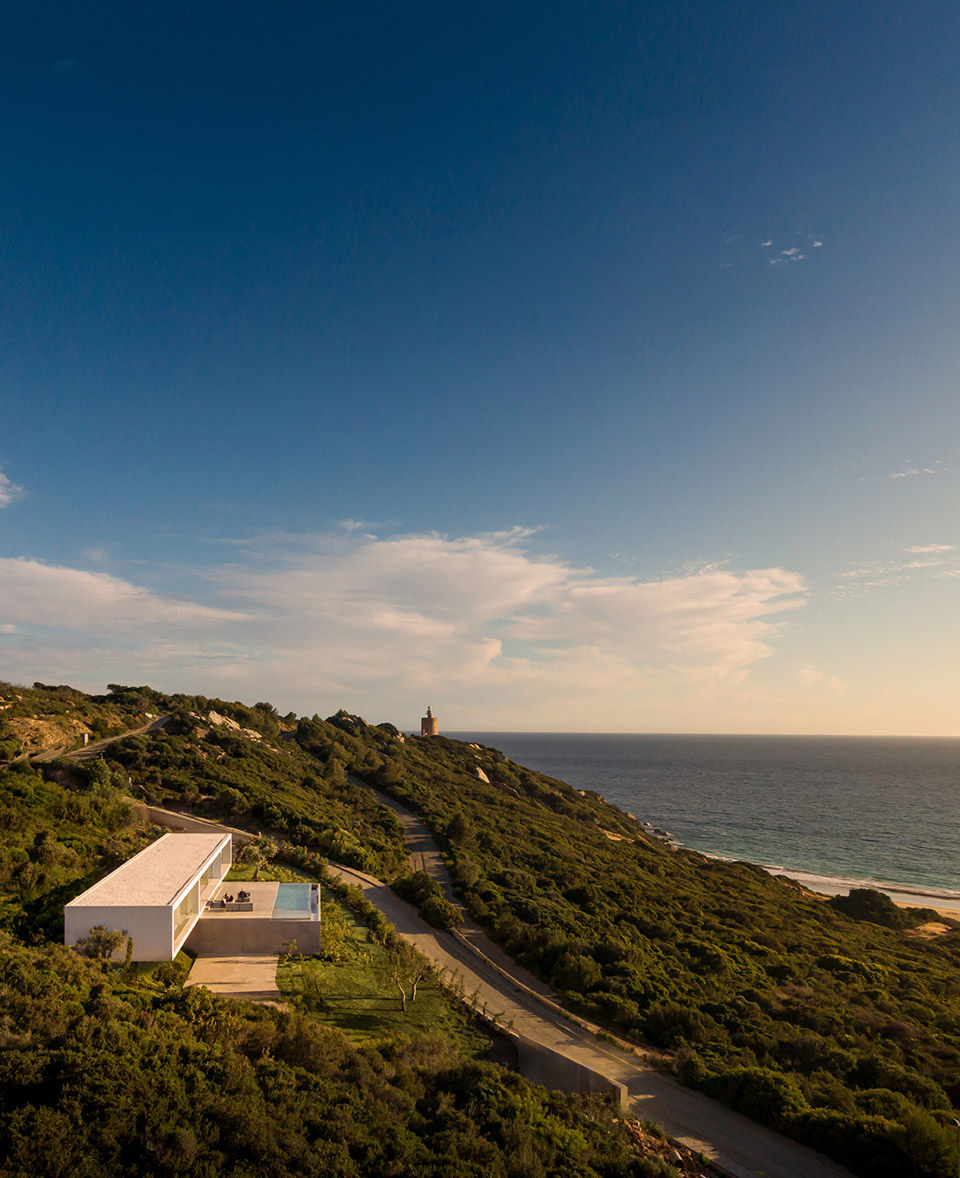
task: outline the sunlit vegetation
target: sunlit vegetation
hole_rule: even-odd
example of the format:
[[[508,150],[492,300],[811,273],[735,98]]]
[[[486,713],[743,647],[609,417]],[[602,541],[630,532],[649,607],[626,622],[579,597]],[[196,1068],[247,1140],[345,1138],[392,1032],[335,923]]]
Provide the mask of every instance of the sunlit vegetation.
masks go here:
[[[0,915],[0,1174],[5,1178],[196,1175],[200,1178],[354,1178],[374,1174],[524,1178],[656,1178],[676,1172],[642,1155],[606,1103],[548,1093],[482,1057],[490,1041],[422,976],[414,1001],[409,974],[398,974],[408,991],[407,1012],[400,1010],[386,925],[361,897],[351,899],[367,924],[331,904],[328,961],[302,961],[293,945],[284,967],[293,1009],[284,1011],[218,998],[202,988],[183,989],[190,958],[155,965],[107,960],[102,951],[115,930],[103,929],[82,952],[62,948],[62,905],[158,834],[122,801],[129,781],[144,772],[157,800],[223,811],[214,782],[242,793],[247,818],[268,797],[278,806],[281,857],[262,866],[264,877],[289,878],[323,870],[317,846],[338,819],[363,851],[366,830],[377,840],[372,859],[397,869],[403,849],[363,789],[345,803],[332,788],[304,784],[305,765],[321,783],[325,778],[312,754],[277,744],[262,757],[226,752],[223,775],[186,776],[186,759],[223,747],[192,731],[151,735],[145,748],[134,737],[132,757],[30,767],[25,761],[0,774]],[[338,994],[350,1006],[350,980],[337,972],[354,970],[380,1012],[373,1021],[361,1019],[361,1005],[337,1012]],[[293,843],[305,815],[313,822],[306,845]],[[359,1044],[323,1022],[346,1021]],[[293,767],[273,776],[284,755]]]
[[[371,1042],[400,1032],[439,1033],[453,1040],[469,1055],[484,1055],[490,1051],[490,1039],[479,1030],[457,1003],[448,1001],[430,974],[420,977],[405,967],[355,914],[338,903],[327,889],[322,890],[324,952],[320,957],[303,959],[293,952],[278,969],[278,986],[284,994],[299,999],[304,1009],[323,1022],[346,1032],[356,1042]],[[397,981],[405,988],[405,1010]]]
[[[902,912],[874,893],[831,905],[748,864],[721,863],[690,852],[672,852],[648,840],[641,825],[601,800],[507,761],[502,754],[439,738],[395,742],[383,765],[365,776],[423,816],[448,855],[456,887],[469,910],[514,957],[552,985],[567,1004],[625,1035],[672,1050],[680,1078],[748,1114],[823,1150],[864,1176],[947,1175],[957,1166],[954,1133],[943,1126],[960,1100],[960,930],[922,941],[909,928],[934,916],[928,911]],[[490,779],[489,785],[475,776],[478,764]]]
[[[156,837],[157,829],[133,822],[118,781],[101,760],[65,770],[51,765],[41,773],[22,761],[0,774],[0,926],[27,939],[39,935],[62,939],[64,904]]]
[[[650,841],[640,823],[602,800],[512,763],[497,752],[439,738],[403,740],[390,724],[374,726],[341,712],[327,719],[278,716],[274,709],[120,687],[84,708],[134,716],[150,711],[172,717],[164,730],[116,742],[99,762],[45,766],[42,775],[22,763],[0,777],[0,892],[4,925],[23,941],[58,937],[61,904],[142,844],[150,829],[132,825],[120,792],[263,832],[280,850],[265,872],[294,870],[321,876],[324,856],[377,874],[444,919],[436,889],[426,877],[408,874],[400,824],[349,776],[362,777],[422,815],[445,853],[462,903],[514,957],[549,983],[566,1004],[622,1035],[664,1051],[681,1079],[753,1117],[824,1151],[866,1178],[946,1178],[956,1172],[956,1142],[947,1124],[960,1102],[960,930],[920,938],[913,929],[935,914],[898,909],[876,893],[861,891],[829,903],[747,864],[722,863]],[[350,1077],[362,1087],[373,1074],[372,1117],[381,1098],[404,1107],[387,1167],[403,1169],[444,1124],[463,1170],[439,1167],[436,1173],[560,1173],[559,1141],[580,1114],[480,1062],[465,1062],[455,1036],[384,1047],[373,1022],[341,1005],[352,1034],[371,1036],[359,1055],[322,1022],[336,1017],[338,969],[359,969],[378,976],[406,1033],[424,992],[403,1013],[396,984],[377,960],[353,959],[344,935],[341,962],[288,963],[285,983],[302,1009],[291,1016],[229,1008],[211,999],[208,1016],[216,1026],[243,1026],[218,1071],[250,1093],[263,1150],[281,1149],[258,1110],[280,1099],[279,1125],[304,1094]],[[120,967],[80,963],[66,971],[103,969],[102,993],[116,1000],[123,1040],[176,1024],[190,1041],[184,1057],[211,1063],[214,1046],[192,1029],[191,999],[178,994],[178,966],[136,983],[147,988],[134,1001]],[[212,1094],[199,1122],[173,1102],[157,1136],[157,1172],[242,1173],[256,1155],[223,1155],[225,1112]],[[581,1127],[565,1173],[643,1173],[615,1137],[605,1137],[603,1161],[591,1143],[607,1122]],[[65,1105],[39,1080],[17,1132],[35,1131],[37,1141],[66,1140]],[[308,1139],[333,1173],[349,1173],[340,1144],[315,1146],[316,1120],[308,1117],[294,1152]],[[291,1053],[298,1038],[317,1043],[318,1060],[337,1058],[334,1076]],[[54,1000],[76,1012],[92,1017],[88,991]],[[524,1125],[522,1143],[496,1119],[508,1105]],[[474,1111],[470,1086],[498,1092],[491,1108]],[[373,1139],[357,1128],[361,1141],[345,1148],[356,1167]],[[352,898],[375,944],[385,930]],[[183,1155],[170,1142],[182,1126],[189,1130]],[[511,1171],[506,1155],[540,1159]],[[83,1033],[97,1043],[107,1034],[86,1024]],[[256,1055],[250,1045],[259,1035],[270,1043]],[[466,1117],[479,1143],[465,1145]],[[549,1124],[543,1146],[532,1125]],[[275,1160],[257,1172],[285,1173]],[[246,732],[211,720],[212,711]],[[47,947],[56,962],[77,962]],[[142,1008],[155,1020],[140,1028]]]
[[[66,685],[54,686],[36,683],[31,689],[0,682],[0,761],[12,759],[28,751],[36,751],[43,747],[79,746],[84,732],[93,740],[102,739],[147,723],[152,699],[133,691],[123,696],[90,697]]]
[[[270,834],[275,838],[349,866],[393,879],[406,863],[401,829],[394,815],[347,781],[346,763],[377,766],[382,758],[349,735],[320,720],[293,722],[281,718],[265,703],[252,708],[208,698],[152,694],[151,707],[171,716],[164,730],[122,740],[106,749],[107,762],[114,762],[130,776],[132,794],[154,805],[169,806]],[[262,737],[258,741],[208,719],[211,711]],[[142,698],[146,688],[123,689],[119,698]]]
[[[387,1173],[435,1176],[575,1175],[584,1178],[640,1178],[646,1170],[608,1109],[542,1091],[495,1065],[468,1058],[445,1036],[402,1035],[359,1046],[300,1010],[288,1013],[218,998],[205,990],[138,976],[126,981],[117,967],[50,944],[31,948],[7,940],[0,958],[0,1013],[4,1049],[0,1054],[0,1171],[7,1178],[167,1175],[347,1178]]]

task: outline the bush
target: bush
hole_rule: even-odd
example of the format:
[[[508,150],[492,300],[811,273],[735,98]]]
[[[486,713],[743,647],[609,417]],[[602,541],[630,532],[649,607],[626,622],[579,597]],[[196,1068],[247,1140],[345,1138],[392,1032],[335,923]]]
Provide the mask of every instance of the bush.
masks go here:
[[[660,1157],[644,1157],[637,1160],[634,1171],[638,1178],[677,1178],[680,1172],[672,1165]]]
[[[109,959],[120,947],[124,943],[125,937],[119,930],[108,930],[104,925],[98,925],[93,927],[87,935],[76,942],[76,949],[85,957]]]
[[[704,1085],[704,1091],[745,1115],[764,1124],[780,1128],[808,1109],[804,1095],[793,1077],[763,1067],[737,1069],[708,1079]]]
[[[903,927],[909,920],[889,896],[873,889],[865,888],[854,888],[845,896],[836,896],[827,901],[829,905],[852,919],[876,924],[894,929]]]
[[[391,885],[392,889],[403,898],[417,905],[423,919],[432,926],[448,932],[463,923],[459,911],[447,900],[439,884],[424,871],[420,870],[410,875],[397,877]]]
[[[793,1118],[791,1132],[799,1140],[833,1158],[865,1178],[906,1178],[912,1176],[927,1178],[954,1178],[956,1152],[952,1132],[937,1124],[930,1115],[922,1112],[910,1112],[904,1124],[882,1116],[866,1114],[844,1114],[831,1109],[812,1109]]]
[[[421,906],[420,913],[424,920],[432,926],[441,930],[448,931],[455,929],[463,922],[460,913],[444,896],[435,894],[428,897]]]
[[[168,986],[180,985],[185,981],[189,971],[189,966],[175,960],[161,963],[154,971],[153,975],[154,979],[163,985]]]
[[[677,1054],[676,1060],[678,1078],[683,1085],[694,1088],[701,1088],[709,1077],[709,1071],[700,1057],[694,1052],[687,1048],[682,1048]]]
[[[694,1043],[702,1043],[708,1041],[716,1027],[715,1021],[708,1015],[692,1007],[682,1006],[675,1003],[657,1003],[649,1009],[643,1021],[643,1031],[648,1040],[655,1045],[666,1047],[673,1047],[683,1042]]]

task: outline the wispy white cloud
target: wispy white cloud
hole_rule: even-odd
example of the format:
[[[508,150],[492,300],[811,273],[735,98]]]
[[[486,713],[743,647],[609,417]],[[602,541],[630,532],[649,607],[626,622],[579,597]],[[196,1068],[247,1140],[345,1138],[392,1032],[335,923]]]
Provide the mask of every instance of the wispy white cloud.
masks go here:
[[[839,574],[840,582],[836,587],[837,595],[846,597],[859,595],[868,590],[889,587],[904,583],[917,574],[923,574],[923,570],[936,570],[936,576],[953,575],[949,570],[945,572],[945,567],[957,563],[957,546],[948,544],[926,544],[905,547],[903,551],[910,556],[921,559],[903,560],[902,558],[862,564],[845,570]]]
[[[226,620],[237,621],[242,614],[157,595],[150,590],[112,576],[21,558],[0,558],[0,613],[18,623],[81,631],[87,633],[135,636],[145,629],[155,631],[159,628],[195,629],[207,627]]]
[[[22,499],[25,495],[24,489],[20,486],[14,483],[0,470],[0,508],[5,508]]]
[[[774,255],[768,255],[767,260],[770,265],[780,265],[790,262],[794,263],[803,261],[805,257],[804,248],[801,244],[791,244]],[[821,240],[817,239],[811,234],[806,234],[806,239],[809,244],[809,248],[821,248],[823,244]],[[760,243],[760,249],[770,249],[774,247],[774,242],[772,236]],[[800,238],[802,234],[798,231],[792,235],[794,241]]]
[[[922,468],[907,468],[899,471],[893,472],[887,476],[891,479],[898,479],[914,477],[924,474],[929,475],[934,475],[942,472],[938,468],[924,467]]]
[[[509,727],[511,709],[525,726],[577,722],[595,726],[605,714],[626,728],[650,692],[735,687],[756,663],[773,655],[781,615],[803,604],[806,591],[802,576],[780,568],[745,570],[710,565],[659,580],[604,575],[530,550],[531,528],[515,530],[455,538],[429,532],[378,539],[343,531],[283,544],[272,538],[234,563],[205,570],[197,585],[202,602],[167,598],[118,578],[23,560],[0,560],[0,615],[17,624],[71,632],[73,642],[47,642],[42,661],[46,674],[69,678],[69,657],[85,669],[100,660],[102,679],[115,677],[108,652],[128,651],[135,664],[186,686],[190,668],[202,668],[206,682],[230,684],[233,691],[271,692],[287,706],[363,707],[373,697],[388,711],[407,708],[410,694],[442,692],[451,705]]]

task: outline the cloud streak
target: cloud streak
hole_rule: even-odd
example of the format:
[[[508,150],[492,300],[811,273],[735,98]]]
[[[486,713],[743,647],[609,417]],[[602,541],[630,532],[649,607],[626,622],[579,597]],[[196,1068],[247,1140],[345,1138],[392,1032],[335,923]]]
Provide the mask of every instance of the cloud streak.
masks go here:
[[[42,677],[97,673],[100,683],[119,674],[110,657],[150,669],[165,684],[212,691],[222,684],[238,694],[271,692],[280,704],[300,710],[377,707],[381,718],[404,714],[424,693],[447,700],[447,713],[506,727],[557,726],[579,718],[580,727],[597,727],[606,715],[621,727],[636,727],[638,711],[657,693],[733,689],[756,663],[772,655],[782,615],[805,602],[804,578],[783,568],[739,570],[713,564],[658,580],[606,575],[531,550],[532,531],[519,529],[457,538],[431,533],[378,538],[354,530],[304,537],[263,537],[236,551],[239,560],[197,573],[195,601],[170,598],[120,578],[26,560],[0,559],[0,623],[20,630],[6,645],[23,641],[22,654],[43,665]]]
[[[0,615],[6,624],[33,625],[62,630],[75,630],[97,635],[134,636],[166,629],[192,630],[241,619],[241,614],[160,596],[149,590],[113,576],[19,558],[0,558]]]
[[[14,483],[0,470],[0,509],[7,507],[20,500],[25,497],[25,492],[22,487]]]
[[[845,570],[839,574],[841,580],[835,589],[838,595],[844,597],[859,595],[870,589],[887,588],[904,583],[924,570],[934,570],[937,577],[956,575],[959,570],[949,567],[956,564],[957,545],[943,543],[909,545],[902,550],[913,559],[905,560],[903,558],[864,564]]]
[[[767,257],[768,264],[775,266],[792,262],[796,263],[804,260],[806,256],[803,245],[793,244]],[[806,239],[810,249],[820,249],[823,245],[822,241],[814,238],[813,234],[807,234]],[[775,248],[772,237],[760,242],[760,249],[766,249]],[[793,235],[795,240],[800,237],[800,232]]]

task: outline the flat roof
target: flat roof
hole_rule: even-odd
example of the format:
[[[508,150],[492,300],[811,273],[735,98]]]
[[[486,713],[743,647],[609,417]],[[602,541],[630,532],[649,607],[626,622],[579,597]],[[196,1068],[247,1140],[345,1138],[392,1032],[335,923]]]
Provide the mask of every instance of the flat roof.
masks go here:
[[[218,849],[231,840],[230,834],[167,833],[158,839],[85,892],[70,902],[68,906],[113,907],[129,907],[133,906],[156,907],[172,904],[185,887],[201,874],[203,868]]]

